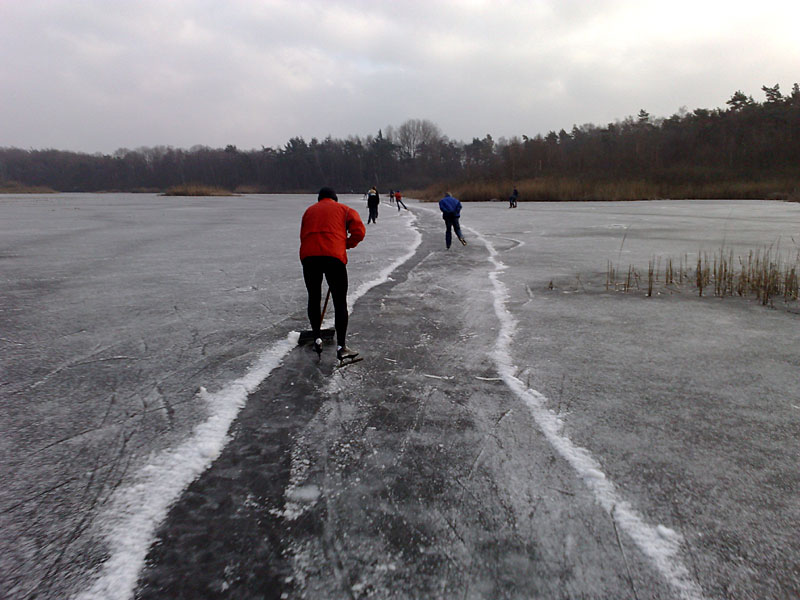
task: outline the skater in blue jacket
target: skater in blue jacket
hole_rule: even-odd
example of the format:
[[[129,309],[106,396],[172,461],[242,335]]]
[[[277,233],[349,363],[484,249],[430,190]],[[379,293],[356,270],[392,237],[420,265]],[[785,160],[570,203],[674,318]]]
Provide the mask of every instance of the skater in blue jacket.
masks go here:
[[[466,246],[468,244],[462,234],[459,222],[462,206],[460,201],[447,192],[445,196],[439,202],[439,207],[443,214],[443,218],[446,225],[446,232],[445,236],[446,248],[450,249],[452,238],[451,229],[454,230],[456,235],[461,243]]]

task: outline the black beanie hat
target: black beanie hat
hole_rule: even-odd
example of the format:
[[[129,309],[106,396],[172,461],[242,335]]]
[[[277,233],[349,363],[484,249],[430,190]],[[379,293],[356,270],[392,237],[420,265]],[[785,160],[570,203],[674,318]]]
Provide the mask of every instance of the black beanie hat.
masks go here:
[[[318,196],[318,201],[324,198],[330,198],[338,202],[338,197],[333,189],[329,187],[324,187],[319,190]]]

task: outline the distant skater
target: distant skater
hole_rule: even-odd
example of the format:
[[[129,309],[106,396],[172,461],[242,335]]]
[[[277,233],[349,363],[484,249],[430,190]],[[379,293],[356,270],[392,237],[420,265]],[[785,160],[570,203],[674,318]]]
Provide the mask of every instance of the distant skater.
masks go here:
[[[442,212],[446,227],[446,232],[445,236],[446,248],[450,248],[452,239],[451,228],[455,233],[462,245],[466,246],[467,242],[462,234],[459,222],[462,206],[460,201],[447,192],[445,196],[439,202],[439,207]]]
[[[376,223],[378,214],[378,209],[380,201],[378,193],[375,187],[371,187],[367,194],[368,218],[368,223]]]
[[[390,189],[389,196],[390,205],[394,205],[395,201],[395,191]]]
[[[513,191],[509,198],[509,208],[516,208],[517,206],[517,202],[519,194],[519,193],[516,187],[514,187]]]
[[[335,190],[324,186],[319,192],[317,202],[306,210],[302,217],[300,236],[300,258],[303,270],[303,275],[308,294],[308,317],[315,337],[314,349],[318,354],[322,353],[321,324],[321,290],[323,275],[327,281],[335,311],[335,326],[337,342],[337,358],[341,361],[355,358],[359,353],[345,346],[348,322],[347,299],[348,284],[347,267],[347,250],[355,247],[364,239],[366,230],[357,212],[348,206],[339,203]]]
[[[400,211],[401,205],[406,210],[408,210],[407,206],[403,203],[402,198],[401,192],[397,189],[394,193],[397,206],[398,214]]]

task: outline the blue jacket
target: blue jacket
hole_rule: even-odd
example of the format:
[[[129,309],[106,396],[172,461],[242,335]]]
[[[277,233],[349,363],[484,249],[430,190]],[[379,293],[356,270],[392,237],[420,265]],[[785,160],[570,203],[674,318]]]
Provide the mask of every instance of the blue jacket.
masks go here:
[[[439,206],[443,214],[443,218],[449,216],[456,217],[460,217],[462,206],[459,200],[448,194],[439,201]]]

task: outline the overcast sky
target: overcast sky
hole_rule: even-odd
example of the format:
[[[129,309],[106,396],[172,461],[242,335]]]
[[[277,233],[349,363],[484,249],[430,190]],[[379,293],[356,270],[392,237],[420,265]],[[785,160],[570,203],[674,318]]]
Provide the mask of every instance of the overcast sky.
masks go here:
[[[367,136],[410,119],[429,119],[451,139],[469,142],[474,137],[532,136],[587,123],[604,125],[645,110],[657,118],[688,109],[722,107],[737,89],[763,102],[761,86],[779,84],[785,94],[800,80],[800,0],[545,0],[511,1],[451,0],[0,0],[0,146],[110,153],[118,149],[164,145],[178,147],[235,145],[242,149],[283,146],[290,138]]]

